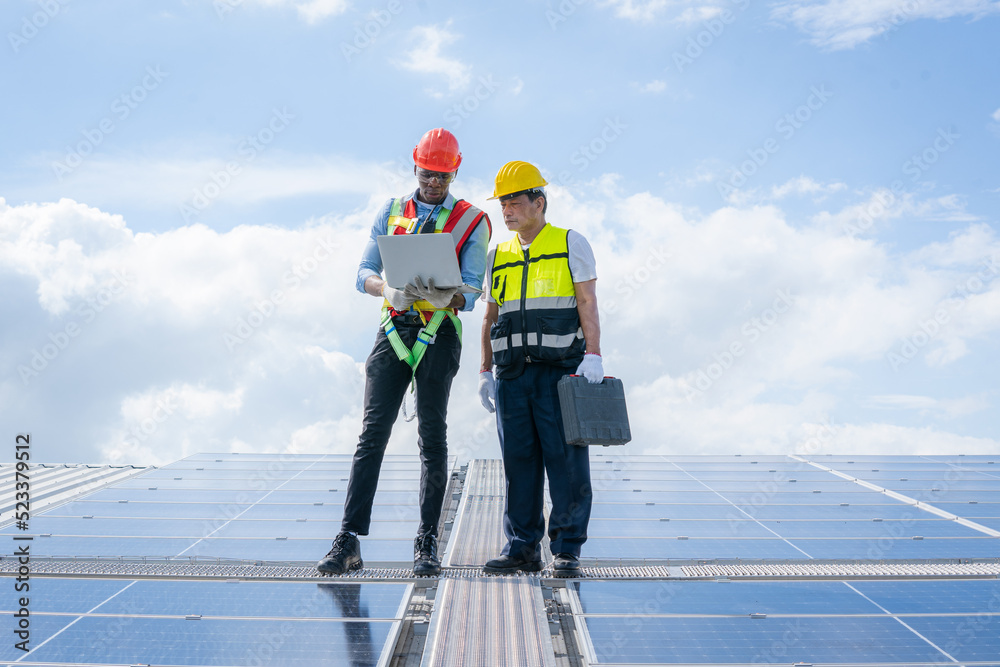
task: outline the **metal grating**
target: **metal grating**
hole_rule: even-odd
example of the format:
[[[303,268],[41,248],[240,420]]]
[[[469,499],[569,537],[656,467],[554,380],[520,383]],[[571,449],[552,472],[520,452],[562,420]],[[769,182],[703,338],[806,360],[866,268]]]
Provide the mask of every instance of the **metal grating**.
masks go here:
[[[316,580],[328,581],[351,580],[392,581],[412,581],[434,585],[445,579],[494,578],[494,575],[483,575],[481,568],[443,568],[439,577],[414,577],[411,568],[377,567],[366,566],[363,570],[346,573],[338,577],[331,577],[320,574],[313,565],[294,563],[238,561],[231,562],[187,560],[128,559],[42,558],[32,558],[31,576],[46,577],[89,577],[139,579],[148,578],[207,579]],[[0,557],[0,576],[13,576],[17,574],[19,565],[16,557]],[[538,580],[551,571],[523,576]]]
[[[458,567],[463,566],[480,567],[487,561],[498,556],[505,543],[502,522],[505,503],[505,479],[501,460],[474,459],[470,464],[466,475],[464,491],[454,529],[443,564],[448,567]]]
[[[32,558],[31,576],[90,576],[137,579],[146,578],[190,578],[286,580],[291,579],[311,579],[406,580],[413,579],[412,570],[399,568],[367,568],[334,578],[322,576],[313,565],[305,566],[291,564],[239,562],[230,563],[208,562],[176,562],[145,559],[136,561],[113,559],[54,559]],[[0,560],[0,576],[12,576],[17,573],[18,565],[16,558],[6,557]]]
[[[1000,562],[966,563],[880,563],[864,562],[842,563],[813,563],[805,562],[772,564],[767,563],[749,564],[717,564],[680,567],[684,574],[690,577],[893,577],[1000,577]]]
[[[421,667],[555,667],[555,659],[540,586],[537,578],[519,576],[515,577],[481,577],[466,579],[446,579],[439,587],[434,615]]]
[[[32,558],[32,576],[89,576],[136,579],[147,578],[179,578],[293,580],[329,580],[414,581],[432,584],[454,579],[506,579],[504,575],[483,575],[480,567],[444,568],[438,578],[414,577],[410,568],[370,567],[338,577],[326,577],[318,573],[314,566],[289,563],[249,562],[183,562],[149,559],[62,559]],[[732,564],[604,566],[582,567],[576,579],[604,579],[609,580],[715,578],[831,578],[884,577],[929,578],[963,577],[1000,578],[1000,562],[941,563],[937,562],[887,563],[846,562],[840,563],[776,563],[760,562]],[[17,573],[18,564],[16,558],[0,558],[0,576],[11,576]],[[522,578],[549,582],[552,576],[551,568],[546,568],[542,573],[521,576]]]

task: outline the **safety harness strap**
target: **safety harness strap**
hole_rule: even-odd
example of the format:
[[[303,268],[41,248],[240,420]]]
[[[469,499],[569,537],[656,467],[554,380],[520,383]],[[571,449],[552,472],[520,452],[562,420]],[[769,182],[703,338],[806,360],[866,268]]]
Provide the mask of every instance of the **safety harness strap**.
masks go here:
[[[461,342],[462,328],[460,319],[449,309],[442,309],[436,310],[430,320],[419,332],[416,341],[412,350],[408,348],[401,338],[392,320],[392,316],[388,308],[383,307],[381,325],[394,351],[399,359],[407,363],[415,374],[421,360],[426,352],[427,346],[433,343],[437,332],[446,316],[452,321]]]
[[[460,319],[449,309],[440,309],[436,310],[430,320],[418,333],[417,339],[412,350],[408,349],[406,345],[402,340],[392,320],[392,315],[388,307],[383,307],[381,325],[391,345],[399,360],[404,361],[411,367],[412,372],[410,393],[415,392],[415,377],[416,371],[427,349],[428,345],[433,343],[438,330],[446,315],[452,322],[458,335],[461,345],[462,327]],[[417,412],[407,415],[405,396],[402,408],[404,420],[408,422],[415,418]]]

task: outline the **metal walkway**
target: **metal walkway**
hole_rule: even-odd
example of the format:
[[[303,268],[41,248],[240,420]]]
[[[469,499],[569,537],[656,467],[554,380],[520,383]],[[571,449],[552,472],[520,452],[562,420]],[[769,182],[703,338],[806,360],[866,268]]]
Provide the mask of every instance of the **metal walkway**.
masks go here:
[[[513,577],[483,577],[471,579],[445,579],[439,587],[425,652],[421,667],[554,667],[556,663],[539,579],[531,577],[517,576]]]
[[[465,481],[465,485],[455,525],[443,563],[444,567],[480,567],[487,561],[498,556],[504,544],[502,522],[505,500],[505,482],[502,460],[492,460],[476,459],[470,462]]]

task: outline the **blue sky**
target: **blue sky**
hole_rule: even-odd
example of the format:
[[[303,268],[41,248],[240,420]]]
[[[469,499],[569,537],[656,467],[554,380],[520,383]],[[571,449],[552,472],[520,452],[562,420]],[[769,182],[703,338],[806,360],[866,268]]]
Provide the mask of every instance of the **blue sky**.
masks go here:
[[[162,0],[144,3],[11,0],[0,6],[3,140],[0,144],[0,288],[9,309],[0,333],[0,419],[6,432],[32,431],[54,461],[165,462],[198,450],[351,452],[360,426],[361,370],[377,321],[377,302],[353,291],[353,276],[370,220],[385,199],[414,188],[409,154],[424,130],[444,125],[458,135],[465,161],[451,190],[500,218],[489,196],[494,173],[508,159],[532,160],[550,180],[550,221],[585,232],[598,254],[607,371],[627,382],[638,453],[998,451],[996,382],[1000,318],[1000,244],[996,233],[1000,178],[1000,53],[995,40],[1000,3],[975,0],[829,1],[634,0],[486,3],[319,0]],[[474,398],[479,310],[465,316],[469,334],[451,405],[451,445],[458,457],[498,455],[492,424]],[[413,427],[399,424],[392,450],[412,451]],[[224,342],[241,324],[250,334],[235,347]]]

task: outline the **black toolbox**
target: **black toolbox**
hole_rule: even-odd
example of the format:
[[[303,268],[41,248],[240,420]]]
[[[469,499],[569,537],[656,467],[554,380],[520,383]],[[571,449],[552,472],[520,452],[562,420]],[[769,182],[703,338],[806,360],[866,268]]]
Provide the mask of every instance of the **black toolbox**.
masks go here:
[[[562,378],[557,385],[566,440],[568,444],[584,446],[591,445],[623,445],[631,440],[631,436],[622,380],[606,376],[601,383],[591,383],[583,376],[569,375]]]

